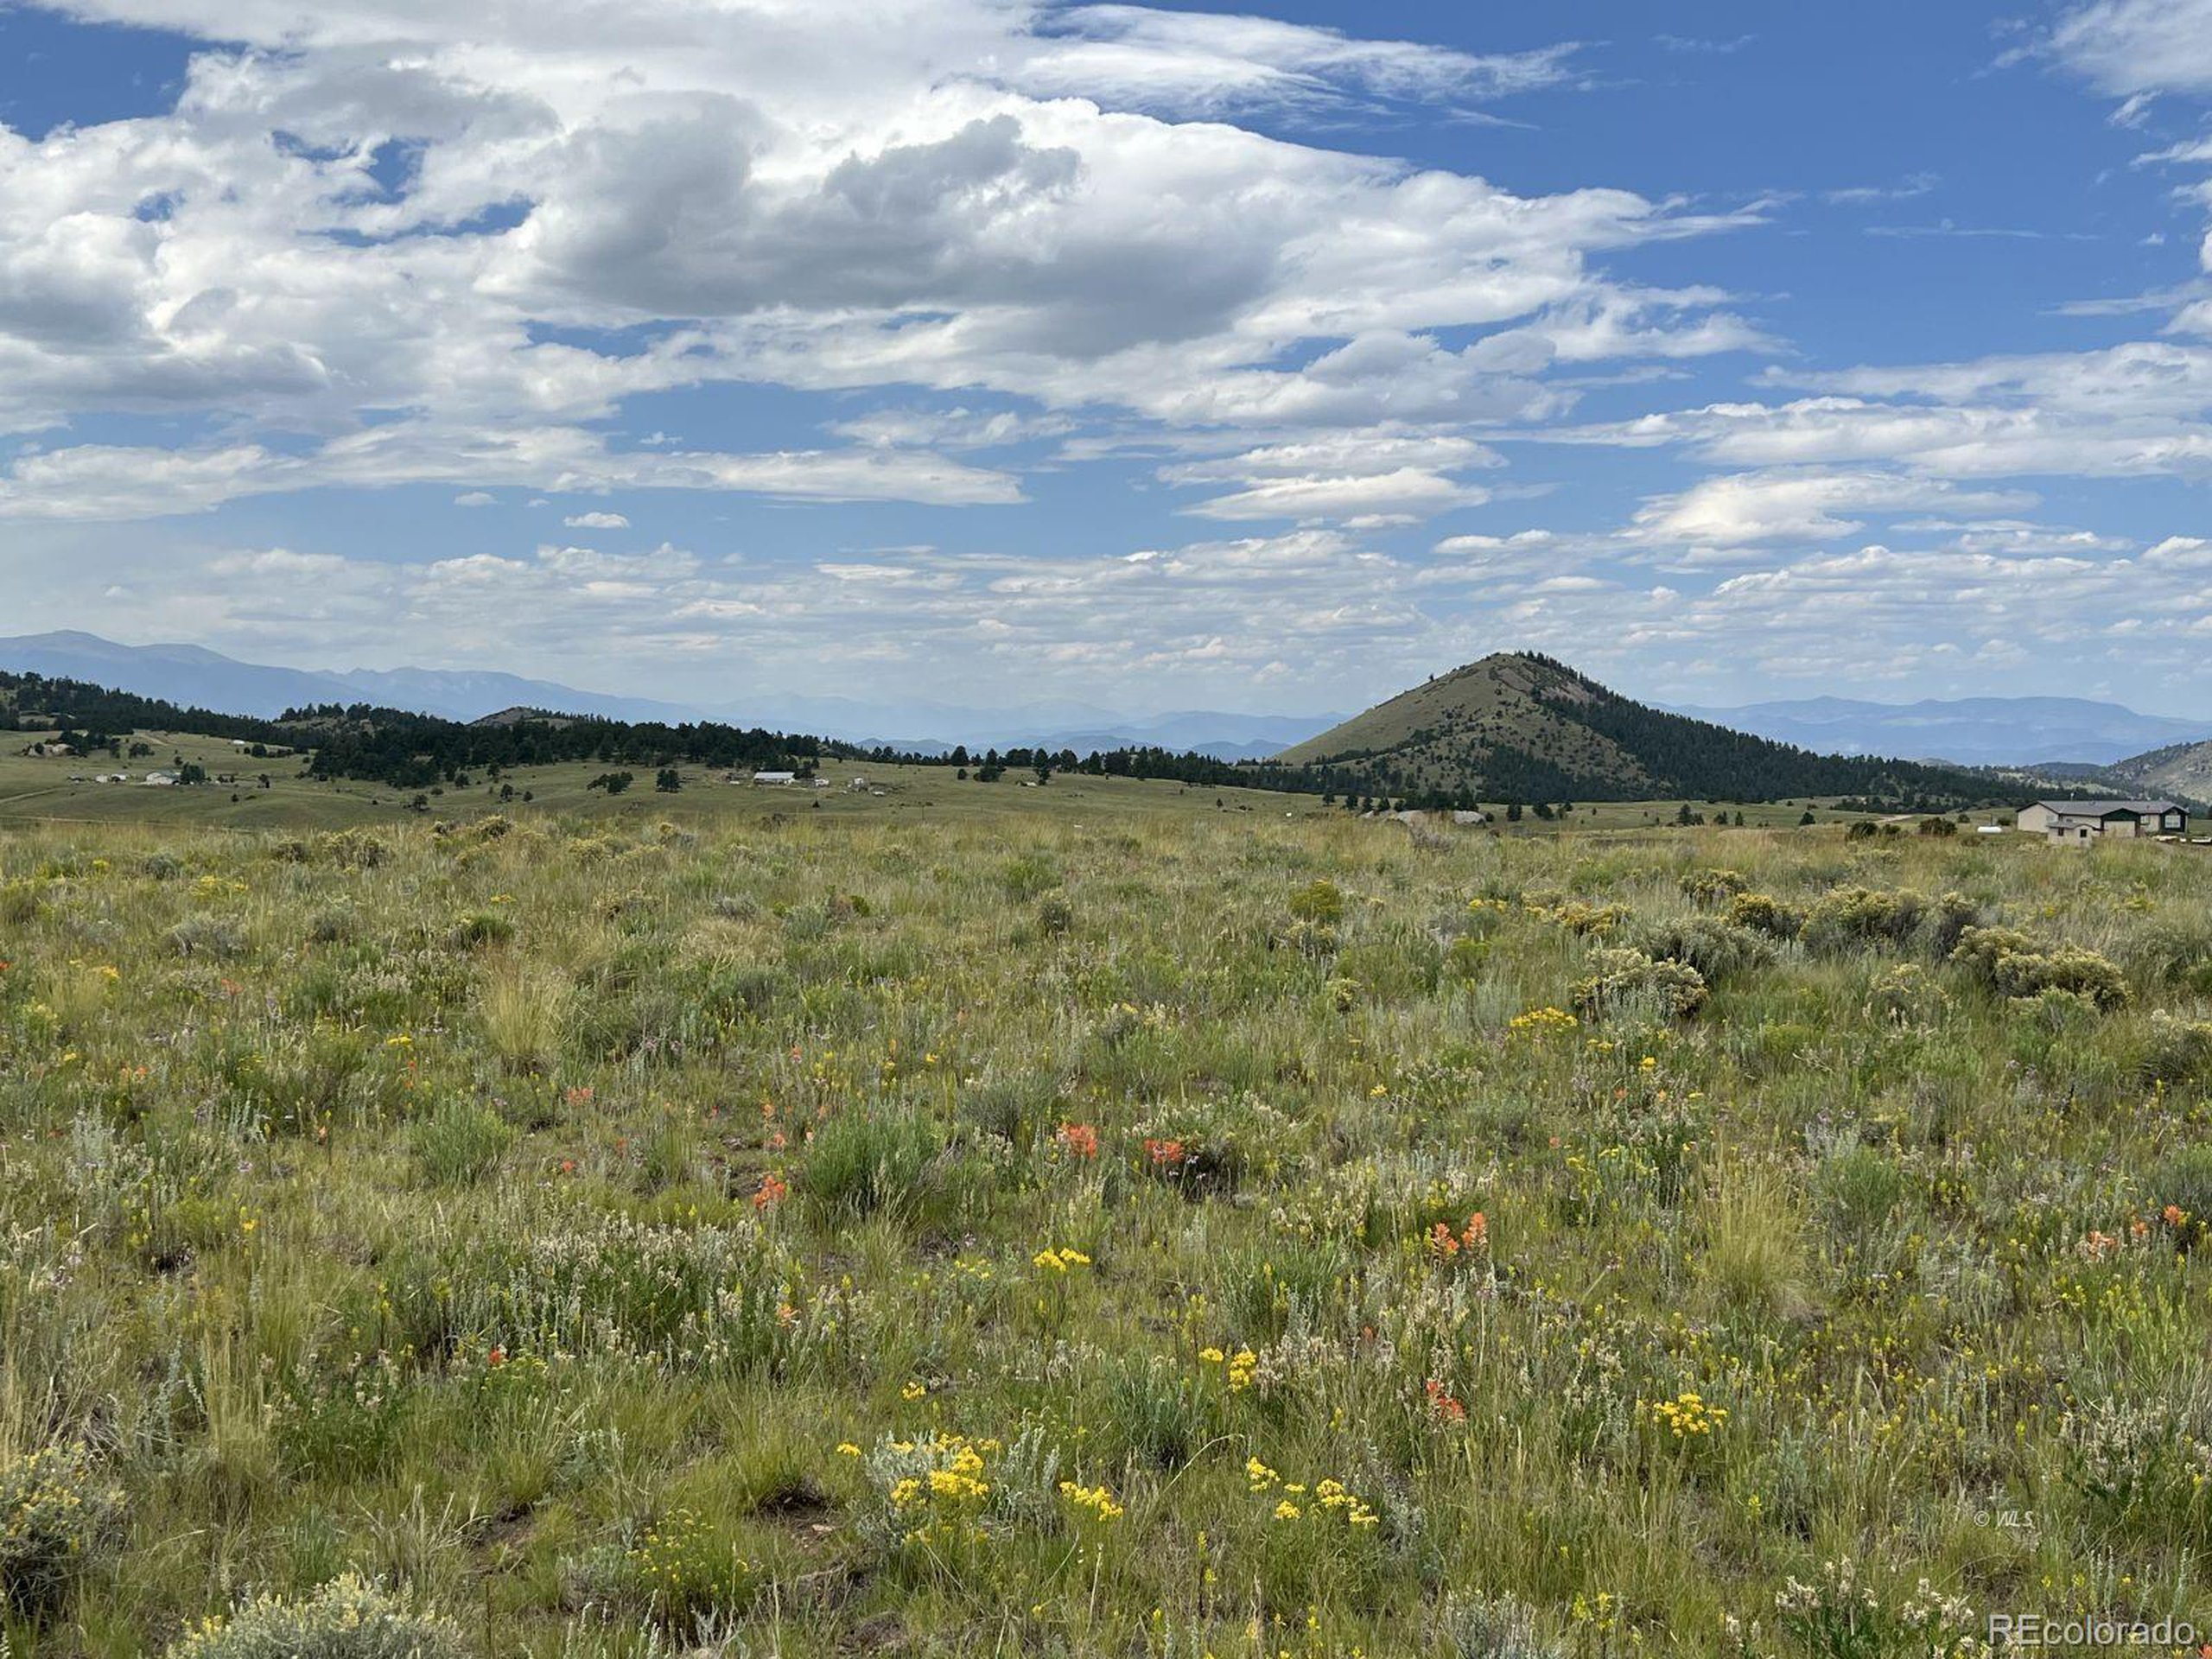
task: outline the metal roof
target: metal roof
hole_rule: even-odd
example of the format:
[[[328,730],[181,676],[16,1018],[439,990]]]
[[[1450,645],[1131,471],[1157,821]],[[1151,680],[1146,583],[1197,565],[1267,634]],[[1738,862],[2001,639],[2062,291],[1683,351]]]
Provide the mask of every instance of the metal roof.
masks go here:
[[[2166,800],[2143,800],[2105,799],[2101,800],[2044,800],[2035,804],[2061,817],[2105,817],[2125,812],[2140,817],[2155,816],[2183,810],[2176,803]]]

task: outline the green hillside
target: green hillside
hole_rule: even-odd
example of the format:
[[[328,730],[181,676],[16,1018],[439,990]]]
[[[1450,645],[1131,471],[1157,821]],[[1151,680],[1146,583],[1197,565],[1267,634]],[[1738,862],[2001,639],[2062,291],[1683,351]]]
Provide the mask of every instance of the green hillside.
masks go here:
[[[1530,653],[1498,653],[1428,681],[1283,753],[1279,762],[1332,772],[1353,788],[1414,798],[1462,795],[1488,800],[1617,800],[1670,797],[1746,799],[1821,795],[1939,802],[1981,800],[1999,791],[1992,779],[1958,769],[1876,758],[1825,756],[1634,702],[1551,658]]]
[[[2166,796],[2194,803],[2212,802],[2212,741],[2170,745],[2102,768],[2102,775],[2149,795]]]

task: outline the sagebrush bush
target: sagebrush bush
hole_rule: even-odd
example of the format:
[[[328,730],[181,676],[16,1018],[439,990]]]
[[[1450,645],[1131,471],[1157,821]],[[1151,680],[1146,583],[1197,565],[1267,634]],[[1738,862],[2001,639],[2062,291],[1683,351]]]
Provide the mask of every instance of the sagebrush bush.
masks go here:
[[[1777,956],[1774,943],[1764,934],[1713,916],[1696,915],[1662,923],[1646,924],[1636,930],[1635,945],[1651,957],[1674,960],[1693,968],[1709,985],[1772,963]]]
[[[2107,1011],[2125,1006],[2130,999],[2129,988],[2117,965],[2098,952],[2068,944],[2042,950],[2027,936],[2014,930],[1970,926],[1963,929],[1952,958],[1971,968],[1991,988],[2008,998],[2027,1001],[2056,992],[2078,997],[2094,1010]]]
[[[1745,893],[1750,886],[1749,878],[1736,869],[1707,868],[1688,871],[1678,878],[1677,887],[1687,897],[1697,901],[1708,903]]]
[[[1804,926],[1804,915],[1767,893],[1743,891],[1733,895],[1725,912],[1726,919],[1734,925],[1749,929],[1778,940],[1796,939]]]
[[[1910,941],[1927,912],[1929,902],[1925,894],[1909,889],[1877,890],[1857,885],[1834,887],[1819,896],[1806,911],[1800,934],[1811,949],[1830,951],[1876,945],[1901,946]]]
[[[49,1446],[0,1463],[0,1605],[35,1621],[60,1609],[81,1576],[112,1557],[120,1549],[126,1498],[122,1488],[103,1472],[92,1451],[80,1442]]]
[[[2212,1079],[2212,1021],[2187,1019],[2164,1010],[2154,1010],[2150,1017],[2139,1068],[2145,1080],[2170,1085]]]
[[[296,1600],[267,1593],[209,1620],[169,1647],[167,1659],[468,1659],[470,1649],[457,1627],[446,1619],[415,1609],[359,1575],[347,1573]]]
[[[1703,1006],[1708,995],[1707,983],[1697,969],[1678,961],[1656,959],[1639,950],[1609,946],[1591,952],[1586,963],[1592,971],[1573,987],[1572,999],[1576,1013],[1592,1018],[1644,1016],[1675,1020],[1690,1018]]]
[[[1436,1650],[1454,1659],[1563,1659],[1567,1650],[1563,1643],[1543,1630],[1531,1609],[1511,1595],[1491,1599],[1455,1592],[1446,1595],[1437,1616],[1435,1626]]]
[[[1878,976],[1869,988],[1867,1004],[1869,1012],[1881,1020],[1901,1026],[1929,1024],[1940,1019],[1951,1005],[1948,997],[1927,969],[1914,962],[1894,964]]]

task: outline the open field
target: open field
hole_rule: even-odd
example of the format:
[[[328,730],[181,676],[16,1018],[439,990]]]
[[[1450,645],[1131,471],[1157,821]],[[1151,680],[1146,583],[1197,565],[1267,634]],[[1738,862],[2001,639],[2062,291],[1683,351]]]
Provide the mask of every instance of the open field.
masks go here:
[[[754,785],[710,768],[681,767],[682,790],[658,793],[652,768],[632,771],[636,781],[615,797],[588,786],[611,768],[587,762],[526,767],[503,773],[499,783],[426,791],[423,808],[413,806],[416,792],[347,779],[325,782],[302,775],[305,760],[256,760],[238,756],[224,740],[170,733],[139,733],[135,737],[156,748],[156,758],[130,760],[35,758],[20,753],[29,737],[0,753],[0,823],[126,823],[297,830],[418,823],[423,817],[456,821],[493,814],[582,816],[647,827],[664,820],[696,825],[718,822],[755,823],[803,812],[820,817],[936,816],[960,818],[995,816],[1015,804],[1077,819],[1215,810],[1306,815],[1327,813],[1317,798],[1241,789],[1205,789],[1160,780],[1058,776],[1042,798],[1013,773],[991,785],[959,781],[950,767],[840,762],[824,768],[832,787]],[[210,774],[238,772],[239,784],[156,788],[135,780],[175,760],[200,763]],[[127,767],[135,776],[127,785],[72,782],[71,777]]]
[[[289,1618],[374,1634],[314,1651],[428,1656],[905,1653],[1531,1656],[1971,1654],[1987,1611],[2186,1615],[2212,1632],[2212,1370],[2209,1372],[2212,900],[2193,849],[2144,844],[2060,852],[2024,837],[1846,841],[1837,829],[1420,837],[1301,799],[1077,780],[826,798],[821,812],[745,789],[588,798],[438,833],[415,813],[341,833],[219,833],[185,822],[0,830],[0,1589],[8,1654],[139,1656],[258,1593],[301,1598],[353,1569],[375,1582],[303,1612],[263,1606],[189,1646],[196,1659],[289,1652],[263,1629]]]
[[[1301,818],[1341,815],[1316,796],[1181,785],[1164,780],[1057,774],[1042,796],[1015,772],[990,785],[959,780],[950,767],[839,761],[823,767],[832,788],[754,786],[709,768],[682,767],[683,789],[672,794],[656,792],[649,767],[619,797],[588,787],[608,767],[585,763],[516,768],[498,780],[430,792],[418,811],[414,792],[350,779],[323,781],[304,776],[304,756],[257,760],[238,753],[227,741],[190,734],[139,731],[130,740],[152,748],[153,756],[126,760],[32,757],[21,753],[39,734],[14,734],[0,750],[0,824],[90,825],[128,823],[299,831],[414,822],[423,816],[454,822],[494,813],[580,815],[645,826],[666,819],[690,825],[756,822],[802,811],[818,816],[989,817],[1014,809],[1084,822],[1099,817],[1221,810]],[[1557,830],[1636,829],[1671,825],[1682,801],[1586,802],[1556,824],[1529,816],[1508,824],[1498,804],[1490,808],[1500,833],[1535,835]],[[1748,827],[1796,827],[1808,808],[1818,823],[1842,823],[1863,815],[1837,811],[1830,797],[1781,802],[1688,801],[1692,811],[1716,823],[1741,812]],[[162,789],[141,783],[147,769],[195,762],[211,775],[236,773],[238,783]],[[135,781],[123,785],[72,781],[73,777],[127,769]],[[849,789],[855,779],[866,779],[871,789]],[[1981,823],[2000,815],[1973,814]]]

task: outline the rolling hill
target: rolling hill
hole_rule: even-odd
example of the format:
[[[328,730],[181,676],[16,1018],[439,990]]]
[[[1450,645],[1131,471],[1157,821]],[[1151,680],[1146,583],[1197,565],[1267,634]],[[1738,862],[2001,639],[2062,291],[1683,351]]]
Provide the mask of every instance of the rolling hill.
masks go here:
[[[1529,653],[1500,653],[1430,680],[1279,754],[1278,762],[1335,772],[1346,786],[1415,799],[1467,796],[1486,800],[1770,799],[1799,796],[1862,796],[1897,801],[1970,801],[2005,793],[1995,780],[1951,767],[1860,756],[1823,755],[1632,702],[1553,659]]]
[[[2117,703],[2079,698],[2040,696],[1924,700],[1901,705],[1833,696],[1758,702],[1730,708],[1676,707],[1675,712],[1823,753],[1900,755],[1963,766],[2044,766],[2051,762],[2107,766],[2151,748],[2212,739],[2212,722],[2144,715]]]
[[[2133,756],[2101,769],[2099,776],[2151,796],[2173,797],[2195,804],[2212,802],[2212,741],[2171,745]]]

